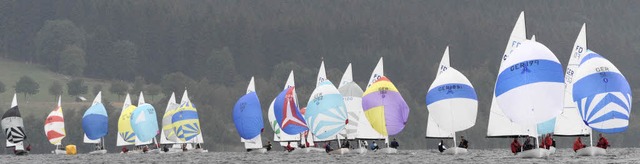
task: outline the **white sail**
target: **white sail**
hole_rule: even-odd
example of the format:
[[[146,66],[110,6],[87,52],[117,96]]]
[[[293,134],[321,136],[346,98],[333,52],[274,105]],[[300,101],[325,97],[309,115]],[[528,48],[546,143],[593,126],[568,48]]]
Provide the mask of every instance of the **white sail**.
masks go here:
[[[87,137],[85,133],[84,136],[83,142],[86,143],[100,143],[101,141],[101,139],[98,139],[92,140]],[[92,104],[93,105],[100,103],[102,103],[101,92],[101,90],[96,96],[93,101]]]
[[[320,85],[320,84],[326,80],[327,80],[327,77],[324,64],[324,61],[322,61],[319,70],[316,81],[316,87]]]
[[[173,144],[177,142],[178,140],[173,131],[172,120],[173,111],[178,108],[179,104],[177,103],[176,102],[175,97],[175,93],[172,92],[172,93],[168,101],[167,105],[165,109],[165,114],[163,115],[162,124],[163,127],[161,132],[160,143],[163,144]]]
[[[359,120],[365,117],[362,106],[362,97],[363,91],[358,84],[353,81],[352,72],[352,67],[350,63],[344,73],[338,89],[341,94],[342,94],[344,98],[344,102],[347,109],[348,117],[348,123],[345,128],[345,131],[341,133],[342,138],[347,137],[347,139],[354,139],[357,137],[359,122]]]
[[[505,116],[501,108],[499,107],[495,98],[495,94],[494,92],[492,99],[489,118],[487,130],[487,137],[503,137],[520,136],[527,135],[531,132],[536,130],[535,126],[523,126],[515,123]],[[517,47],[524,41],[526,40],[526,32],[525,19],[524,12],[521,12],[517,21],[516,22],[504,52],[502,56],[501,61],[502,61]]]
[[[384,76],[383,62],[383,58],[381,57],[379,61],[373,71],[365,89],[369,88],[371,85],[372,84],[376,81],[381,77]]]
[[[451,67],[439,75],[438,75],[430,87],[426,99],[429,112],[435,122],[441,130],[448,132],[456,132],[465,130],[475,125],[476,120],[478,103],[477,96],[471,83],[462,73]]]
[[[581,59],[587,51],[586,29],[586,25],[584,23],[581,29],[572,48],[572,52],[565,72],[565,82],[564,103],[564,107],[563,111],[556,119],[554,135],[565,136],[587,136],[591,134],[591,130],[583,121],[581,117],[578,109],[573,99],[573,85],[574,81],[573,77],[578,68],[580,64]]]
[[[453,133],[448,131],[443,130],[439,125],[435,122],[430,113],[428,113],[426,134],[426,138],[453,138]],[[447,46],[445,50],[437,70],[436,78],[450,67],[449,52],[449,47]]]
[[[339,84],[338,88],[340,88],[346,84],[350,82],[353,82],[352,68],[352,64],[350,62],[344,73]]]
[[[544,45],[534,41],[523,41],[519,47],[513,50],[510,56],[504,58],[496,84],[495,93],[497,102],[505,115],[512,121],[521,125],[528,126],[535,126],[540,123],[545,122],[554,118],[561,113],[563,105],[563,99],[564,88],[562,66],[554,54]],[[529,135],[537,136],[537,130],[529,133]]]
[[[261,134],[260,134],[254,138],[249,140],[244,140],[243,138],[244,145],[246,150],[247,149],[257,149],[262,148]]]
[[[364,110],[360,110],[359,114],[356,114],[359,116],[358,123],[357,133],[356,138],[359,139],[385,139],[386,137],[379,133],[374,129],[364,113]],[[366,88],[370,87],[373,83],[383,76],[384,76],[383,65],[383,59],[382,56],[373,71],[369,80]],[[356,103],[360,104],[360,108],[364,108],[362,106],[362,96],[358,97],[360,98],[354,98],[354,102],[352,103]]]
[[[11,128],[14,127],[24,127],[22,118],[20,117],[11,116],[11,118],[3,119],[2,123],[2,127],[5,132],[4,134],[7,135],[7,131],[6,130]],[[9,141],[9,137],[6,140],[6,147],[16,147],[16,150],[25,150],[23,149],[17,149],[22,147],[22,141],[16,143]],[[17,108],[18,104],[17,103],[17,94],[14,93],[14,95],[11,104],[10,109]],[[13,140],[19,140],[21,139],[17,138]],[[24,136],[24,132],[22,132],[22,136]],[[20,135],[16,133],[17,136],[21,136]]]
[[[66,135],[63,112],[62,113],[61,100],[61,96],[59,96],[57,105],[54,109],[54,110],[50,112],[45,121],[44,130],[45,128],[45,133],[48,139],[53,145],[57,145],[57,146],[61,145],[61,141]]]
[[[255,86],[254,77],[252,76],[249,84],[247,88],[247,89],[246,93],[255,92],[256,92]]]
[[[127,94],[123,103],[123,106],[121,110],[121,117],[123,117],[123,114],[126,108],[132,105],[130,97],[130,96],[127,92]],[[135,143],[126,142],[124,138],[119,134],[117,134],[117,146],[121,146],[132,145]],[[127,116],[130,117],[130,116],[131,115]]]
[[[282,142],[289,141],[300,141],[300,135],[289,135],[283,132],[278,123],[275,116],[274,110],[274,106],[275,98],[271,103],[269,107],[268,114],[269,125],[272,129],[274,132],[274,141]],[[284,89],[295,86],[294,75],[293,71],[291,71],[285,84]],[[297,105],[297,97],[295,101]]]

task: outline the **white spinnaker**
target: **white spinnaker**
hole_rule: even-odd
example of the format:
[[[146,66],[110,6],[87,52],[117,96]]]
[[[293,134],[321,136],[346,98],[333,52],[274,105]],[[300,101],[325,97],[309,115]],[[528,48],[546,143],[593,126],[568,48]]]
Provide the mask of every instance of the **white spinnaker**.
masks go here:
[[[352,72],[352,67],[350,63],[344,73],[341,80],[340,85],[338,89],[343,96],[345,105],[347,109],[348,119],[348,124],[346,125],[344,133],[341,133],[342,138],[347,137],[347,139],[354,139],[357,137],[359,122],[361,118],[365,117],[363,112],[362,105],[362,96],[363,92],[361,88],[353,81]]]
[[[465,130],[475,125],[476,120],[478,103],[476,94],[470,82],[462,73],[451,67],[449,69],[436,77],[428,92],[435,95],[428,95],[427,98],[428,103],[427,106],[430,115],[443,131],[456,132]],[[428,98],[433,98],[437,97],[435,102],[430,102],[428,101],[435,101]]]
[[[487,137],[501,137],[522,136],[527,135],[531,132],[536,131],[535,126],[524,126],[517,124],[513,122],[503,113],[501,108],[497,104],[495,93],[493,93],[488,124],[487,131]],[[504,54],[502,56],[501,61],[510,54],[513,49],[518,47],[522,42],[526,40],[526,32],[525,17],[524,12],[521,12],[517,21],[516,22],[507,44]]]
[[[564,83],[562,82],[562,68],[556,56],[544,45],[534,41],[523,41],[520,46],[512,51],[511,55],[504,59],[500,69],[499,79],[496,82],[496,99],[500,107],[506,116],[515,123],[526,126],[535,126],[540,123],[550,120],[560,114],[563,108]],[[536,131],[528,135],[538,135]]]

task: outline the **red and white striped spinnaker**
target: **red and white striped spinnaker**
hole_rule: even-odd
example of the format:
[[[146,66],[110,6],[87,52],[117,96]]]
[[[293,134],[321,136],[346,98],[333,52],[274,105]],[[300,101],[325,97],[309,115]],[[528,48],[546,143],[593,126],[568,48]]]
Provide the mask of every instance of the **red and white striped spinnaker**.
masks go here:
[[[61,97],[59,97],[57,106],[54,109],[46,118],[44,127],[47,138],[51,144],[56,145],[61,145],[61,141],[66,135],[64,124],[64,119],[62,110],[61,105]]]

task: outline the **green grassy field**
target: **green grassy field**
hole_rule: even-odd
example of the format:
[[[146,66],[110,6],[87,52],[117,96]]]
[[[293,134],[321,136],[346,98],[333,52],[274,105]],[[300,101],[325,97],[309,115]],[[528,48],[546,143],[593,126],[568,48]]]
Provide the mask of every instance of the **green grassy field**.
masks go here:
[[[85,102],[75,102],[75,97],[66,94],[66,83],[70,81],[72,77],[53,72],[41,65],[24,63],[2,58],[0,58],[0,81],[6,85],[6,91],[0,95],[0,109],[1,107],[3,112],[9,108],[14,92],[15,92],[14,87],[17,81],[23,76],[29,76],[39,83],[40,88],[38,93],[34,95],[27,95],[26,100],[23,94],[17,94],[19,108],[23,116],[25,116],[32,114],[37,118],[44,118],[55,105],[57,98],[57,96],[50,95],[48,90],[50,86],[55,80],[63,83],[65,95],[62,96],[62,105],[63,109],[80,109],[85,110],[82,108],[89,105],[95,96],[92,92],[93,86],[100,84],[103,89],[102,94],[104,99],[106,99],[112,102],[114,106],[121,105],[124,97],[118,98],[117,95],[109,93],[108,91],[111,81],[85,78],[85,84],[89,87],[89,93],[82,95],[88,100]],[[159,95],[155,97],[162,97]]]

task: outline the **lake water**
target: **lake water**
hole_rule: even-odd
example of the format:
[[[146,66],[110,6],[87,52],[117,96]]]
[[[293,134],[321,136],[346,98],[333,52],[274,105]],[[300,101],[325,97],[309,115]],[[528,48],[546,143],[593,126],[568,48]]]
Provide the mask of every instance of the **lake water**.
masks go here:
[[[449,155],[442,155],[435,150],[399,150],[398,154],[386,154],[370,152],[366,154],[331,155],[324,153],[296,154],[291,154],[280,151],[272,151],[265,154],[251,154],[243,152],[213,152],[196,154],[196,153],[152,154],[122,154],[90,155],[86,154],[70,155],[34,154],[23,156],[4,155],[0,156],[1,163],[34,163],[38,164],[49,163],[520,163],[636,163],[640,163],[640,148],[613,148],[608,150],[608,155],[604,156],[588,157],[576,157],[571,149],[560,149],[553,155],[545,159],[522,159],[514,157],[508,149],[494,149],[484,150],[470,149],[470,154],[453,156]]]

